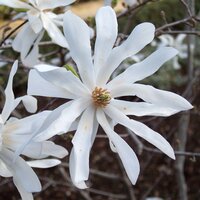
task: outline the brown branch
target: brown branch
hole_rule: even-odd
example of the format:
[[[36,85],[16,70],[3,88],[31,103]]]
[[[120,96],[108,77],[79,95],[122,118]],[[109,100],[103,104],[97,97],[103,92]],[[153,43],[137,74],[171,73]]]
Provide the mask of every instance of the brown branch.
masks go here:
[[[136,5],[131,6],[133,7],[128,7],[130,8],[126,10],[117,15],[117,18],[120,18],[127,15],[132,13],[134,11],[141,7],[150,2],[155,2],[160,0],[144,0],[144,1]]]
[[[25,24],[29,21],[27,20],[24,21],[24,22],[11,31],[0,43],[0,48],[4,43],[7,39],[8,39],[19,29]]]

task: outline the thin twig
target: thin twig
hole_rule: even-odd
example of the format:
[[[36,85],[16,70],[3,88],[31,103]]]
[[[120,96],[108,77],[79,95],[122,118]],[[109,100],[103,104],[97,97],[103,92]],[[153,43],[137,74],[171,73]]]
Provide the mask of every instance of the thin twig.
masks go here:
[[[0,48],[4,43],[7,39],[8,39],[19,29],[25,24],[29,21],[27,20],[24,21],[24,22],[11,31],[0,43]]]

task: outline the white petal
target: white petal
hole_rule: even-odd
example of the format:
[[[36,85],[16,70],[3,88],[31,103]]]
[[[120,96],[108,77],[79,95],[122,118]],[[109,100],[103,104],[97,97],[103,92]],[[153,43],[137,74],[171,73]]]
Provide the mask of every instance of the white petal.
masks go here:
[[[3,161],[11,172],[13,176],[13,179],[20,183],[23,188],[28,192],[37,192],[41,190],[41,185],[39,180],[37,176],[30,166],[28,166],[26,162],[20,157],[17,157],[14,163],[14,153],[6,149],[2,149],[0,156]],[[25,177],[27,178],[24,178]]]
[[[86,96],[90,95],[88,90],[83,84],[78,77],[75,76],[72,72],[68,71],[64,68],[59,67],[52,69],[48,71],[43,71],[43,67],[45,70],[46,65],[39,65],[37,66],[36,66],[41,77],[42,77],[47,81],[58,87],[66,89],[68,91],[73,94],[77,96],[77,97]]]
[[[139,173],[140,169],[139,164],[139,162],[134,152],[126,142],[117,134],[112,130],[102,110],[99,109],[97,112],[97,119],[99,123],[102,127],[110,139],[113,143],[121,159],[124,166],[126,172],[132,184],[135,184],[137,180]]]
[[[24,2],[17,0],[0,0],[0,5],[3,5],[8,6],[14,8],[21,8],[28,9],[33,8],[31,6]]]
[[[21,59],[24,65],[28,67],[31,67],[39,62],[38,59],[39,55],[39,51],[38,44],[42,38],[44,33],[44,31],[42,31],[37,34],[33,31],[29,23],[26,23],[21,30],[17,35],[14,40],[12,45],[14,50],[20,52],[21,54]]]
[[[94,62],[94,66],[97,73],[99,69],[104,66],[107,59],[113,47],[117,37],[117,29],[118,27],[117,22],[116,15],[114,11],[111,7],[102,7],[102,8],[98,10],[96,17],[96,22],[97,36],[95,44]]]
[[[27,95],[21,97],[19,97],[14,100],[14,105],[16,108],[18,104],[19,104],[22,100],[23,104],[28,112],[32,113],[36,112],[37,108],[37,99],[31,96]]]
[[[4,123],[7,120],[11,113],[14,109],[14,95],[12,87],[13,87],[13,79],[15,74],[16,74],[18,67],[18,61],[15,61],[11,69],[9,77],[5,91],[5,102],[1,115],[1,117]]]
[[[75,1],[76,0],[55,0],[57,1],[53,0],[54,1],[50,0],[37,0],[37,5],[41,10],[52,9],[63,6],[65,6],[69,5]]]
[[[137,81],[141,80],[153,74],[167,61],[176,55],[178,52],[177,50],[171,47],[163,47],[153,53],[144,60],[131,66],[127,69],[121,74],[108,83],[109,86],[107,87],[117,87],[115,86],[120,85],[123,83],[133,83]]]
[[[194,108],[193,107],[187,100],[180,96],[174,93],[167,91],[157,89],[149,85],[135,84],[129,84],[125,85],[125,84],[117,87],[110,91],[112,96],[112,97],[127,96],[131,95],[132,96],[136,96],[149,103],[153,103],[152,104],[164,107],[171,108],[177,111],[177,112],[186,110],[190,109]]]
[[[40,13],[39,11],[35,9],[32,9],[27,12],[28,18],[29,23],[34,32],[37,34],[43,29],[43,25],[41,20],[40,17]]]
[[[90,30],[86,23],[80,18],[72,13],[73,12],[69,11],[65,13],[64,18],[64,32],[70,48],[70,54],[77,65],[83,83],[87,85],[89,89],[93,90],[95,86],[94,73],[94,69],[92,61],[91,53],[90,38]]]
[[[126,115],[144,116],[170,116],[178,112],[176,109],[170,108],[165,106],[155,105],[150,103],[142,102],[132,102],[120,100],[115,100],[115,99],[111,101],[111,104]]]
[[[63,88],[59,87],[58,87],[54,85],[50,82],[47,81],[40,76],[37,70],[32,70],[29,72],[28,83],[28,88],[27,93],[30,95],[43,96],[50,97],[65,98],[72,99],[76,98],[76,95],[72,94],[68,91]]]
[[[158,133],[149,128],[145,125],[141,123],[134,120],[130,119],[125,115],[118,110],[113,106],[109,105],[104,109],[107,115],[115,121],[122,125],[126,126],[128,128],[134,132],[134,133],[143,138],[158,148],[164,153],[170,157],[170,158],[175,159],[175,157],[173,149],[169,143]]]
[[[41,13],[41,17],[43,24],[44,27],[48,33],[52,40],[54,42],[62,47],[67,48],[68,48],[68,44],[67,41],[62,33],[59,28],[55,25],[51,19],[49,19],[48,15],[46,15],[43,13]]]
[[[10,172],[6,166],[6,165],[0,158],[0,176],[7,177],[12,177],[12,173]]]
[[[38,159],[46,158],[46,157],[50,156],[59,157],[57,158],[62,158],[69,154],[68,153],[68,152],[64,147],[57,145],[54,143],[50,141],[46,141],[42,142],[31,142],[27,145],[25,147],[24,152],[23,150],[22,154],[27,156],[31,158]]]
[[[33,196],[32,193],[28,192],[24,189],[22,185],[17,179],[13,179],[13,181],[19,192],[21,196],[22,200],[33,200]]]
[[[37,37],[33,42],[32,46],[30,46],[30,49],[27,55],[25,52],[24,55],[21,51],[21,58],[23,65],[29,68],[33,68],[34,66],[35,65],[41,62],[39,59],[39,42],[40,42],[44,35],[44,30],[40,31]]]
[[[39,160],[27,161],[27,164],[32,167],[37,168],[50,168],[58,165],[62,162],[56,159],[42,159],[44,160]]]
[[[72,123],[78,118],[88,105],[91,102],[87,99],[76,99],[78,100],[71,101],[62,105],[61,109],[59,109],[59,112],[58,112],[54,110],[49,117],[45,122],[42,127],[39,134],[36,136],[35,140],[38,141],[42,141],[48,139],[53,136],[57,134],[62,134],[68,131]],[[48,122],[51,121],[51,123]],[[65,105],[65,109],[64,107]],[[55,117],[54,115],[55,113]]]
[[[70,166],[70,173],[73,184],[81,189],[85,189],[84,188],[80,188],[81,183],[84,183],[87,179],[88,181],[89,173],[89,160],[90,150],[92,146],[92,134],[96,135],[96,131],[94,134],[93,130],[94,114],[95,112],[93,107],[88,107],[83,113],[80,119],[77,130],[74,136],[72,141],[73,145],[73,151],[72,155],[69,156],[73,158],[74,162],[73,166],[71,164]],[[74,168],[72,170],[71,167],[73,167]]]
[[[76,164],[75,160],[74,149],[72,148],[70,155],[69,165],[70,171],[70,173],[71,179],[74,180],[75,175],[75,168],[77,167]],[[73,184],[78,188],[81,189],[85,189],[87,188],[87,184],[86,186],[85,181],[77,182],[76,183],[73,181]]]
[[[108,80],[113,71],[116,69],[123,60],[137,53],[153,40],[154,36],[155,28],[153,24],[145,22],[136,26],[130,35],[124,43],[118,47],[114,48],[111,53],[109,57],[105,66],[99,71],[97,83],[101,85],[104,85]]]

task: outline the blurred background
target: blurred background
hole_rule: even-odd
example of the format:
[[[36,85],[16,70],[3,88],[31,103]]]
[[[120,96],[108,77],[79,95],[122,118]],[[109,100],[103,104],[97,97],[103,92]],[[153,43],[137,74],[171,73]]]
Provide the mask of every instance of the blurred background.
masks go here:
[[[142,83],[150,84],[158,88],[175,92],[181,95],[191,102],[194,107],[191,111],[183,112],[167,118],[161,117],[146,117],[134,118],[144,123],[164,136],[174,148],[176,155],[176,161],[172,160],[143,140],[130,134],[128,130],[121,126],[115,126],[116,130],[136,152],[140,162],[141,170],[139,178],[135,186],[132,186],[125,172],[121,162],[117,154],[113,153],[110,149],[108,139],[104,133],[100,128],[91,152],[90,163],[91,170],[90,177],[88,182],[89,188],[85,190],[79,190],[73,186],[70,180],[68,169],[68,157],[62,160],[62,164],[51,169],[41,170],[35,170],[41,180],[43,187],[42,192],[34,195],[36,200],[115,200],[200,200],[200,95],[200,0],[142,0],[134,1],[133,5],[127,5],[126,1],[114,0],[113,6],[117,14],[119,26],[119,33],[116,45],[120,45],[137,24],[148,21],[154,23],[156,27],[156,35],[154,41],[138,54],[128,59],[111,75],[115,76],[125,70],[129,65],[142,60],[158,48],[162,46],[173,46],[178,49],[179,55],[164,65],[159,71],[149,78],[142,81]],[[16,59],[20,59],[19,54],[13,50],[11,46],[13,38],[17,31],[11,34],[24,20],[22,10],[0,6],[0,109],[2,109],[4,102],[4,91],[12,64]],[[73,65],[67,50],[57,46],[49,41],[49,37],[45,35],[40,45],[41,61],[61,66],[69,63]],[[94,36],[91,43],[94,44],[95,38],[95,20],[94,18],[96,11],[105,3],[100,0],[79,0],[69,8],[56,9],[55,13],[61,13],[66,10],[70,9],[78,15],[85,19],[89,26],[94,29]],[[13,184],[12,179],[0,177],[0,200],[15,200],[20,199],[19,194]],[[26,93],[27,75],[29,70],[20,63],[20,67],[14,81],[14,88],[15,96],[20,96]],[[46,109],[52,110],[62,103],[61,99],[39,98],[39,111]],[[56,143],[66,147],[70,153],[71,146],[71,142],[74,132],[62,136],[52,138]],[[12,115],[19,117],[27,116],[29,114],[20,105]],[[129,100],[138,101],[133,97],[125,97]]]

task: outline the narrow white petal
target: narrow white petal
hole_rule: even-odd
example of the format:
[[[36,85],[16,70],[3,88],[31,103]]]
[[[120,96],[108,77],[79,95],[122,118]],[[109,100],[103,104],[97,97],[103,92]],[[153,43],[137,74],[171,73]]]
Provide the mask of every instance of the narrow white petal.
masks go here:
[[[29,23],[28,23],[26,24],[25,24],[15,38],[12,45],[13,49],[21,53],[21,59],[25,66],[31,67],[39,62],[38,60],[39,54],[38,42],[42,39],[44,32],[45,31],[40,31],[39,33],[35,33],[31,27]]]
[[[62,33],[59,28],[55,25],[51,19],[49,19],[48,15],[47,15],[43,13],[41,13],[41,17],[44,28],[45,28],[52,40],[54,42],[62,47],[67,48],[68,48],[68,44],[67,41]]]
[[[128,144],[117,134],[113,131],[108,122],[103,111],[99,109],[97,112],[97,119],[99,123],[102,127],[114,145],[121,159],[124,166],[126,172],[132,184],[135,184],[137,180],[139,173],[140,169],[139,164],[137,157],[134,152]]]
[[[167,61],[176,55],[178,52],[177,50],[171,47],[163,47],[153,53],[141,62],[134,64],[128,68],[121,74],[108,83],[109,86],[107,87],[117,87],[115,86],[120,85],[123,83],[133,83],[137,81],[141,80],[153,74]]]
[[[8,6],[14,8],[18,8],[31,9],[32,7],[26,3],[18,0],[0,0],[0,5],[3,5]]]
[[[120,100],[116,100],[114,98],[111,102],[111,104],[126,115],[144,116],[169,116],[174,114],[178,112],[176,109],[170,108],[165,106],[155,105],[151,103],[141,102],[132,102]]]
[[[14,153],[6,149],[2,149],[0,156],[0,157],[6,165],[11,172],[13,176],[13,179],[20,183],[23,188],[28,192],[37,192],[41,190],[41,185],[39,180],[37,176],[33,170],[31,168],[21,157],[17,157],[14,163]],[[26,179],[24,178],[25,176],[26,178]]]
[[[75,168],[77,167],[76,164],[75,157],[74,148],[72,148],[70,155],[69,166],[71,179],[74,180],[74,177],[77,175],[75,174],[76,172]],[[85,182],[86,181],[76,182],[76,184],[73,180],[73,183],[76,187],[80,189],[84,189],[88,188]]]
[[[179,95],[176,94],[172,92],[161,90],[155,88],[149,85],[135,84],[125,84],[114,88],[113,90],[110,90],[112,97],[129,96],[136,96],[140,98],[146,102],[151,103],[155,105],[173,109],[177,111],[178,112],[190,109],[194,108],[193,107],[188,101]]]
[[[16,180],[18,179],[13,179],[13,181],[19,192],[21,196],[22,200],[33,200],[33,196],[31,192],[27,192],[23,186],[20,182],[21,181]]]
[[[11,113],[14,109],[14,95],[12,87],[13,87],[13,79],[15,74],[16,74],[18,67],[18,61],[15,61],[11,69],[9,77],[5,91],[5,102],[1,115],[1,117],[4,123],[7,120]]]
[[[95,86],[94,73],[94,69],[92,61],[91,51],[90,40],[90,30],[86,23],[80,18],[72,13],[73,12],[69,11],[65,13],[64,18],[64,32],[70,48],[70,54],[77,65],[81,78],[84,84],[85,84],[89,87],[88,88],[92,90]]]
[[[77,97],[76,95],[72,94],[68,91],[63,88],[57,86],[52,84],[51,82],[47,81],[39,75],[38,71],[36,70],[32,70],[29,72],[28,83],[28,88],[27,93],[30,95],[42,96],[51,97],[64,98],[73,99]]]
[[[5,163],[0,159],[0,176],[7,177],[12,177],[12,174],[8,169]]]
[[[145,23],[140,24],[134,28],[134,29],[126,41],[120,45],[120,46],[113,49],[109,57],[105,66],[99,71],[97,83],[101,85],[104,85],[108,80],[110,76],[123,60],[137,53],[153,40],[155,31],[155,28],[153,24],[145,22]]]
[[[28,112],[32,113],[36,112],[37,108],[37,99],[31,96],[27,95],[24,96],[20,97],[19,97],[14,100],[14,107],[16,108],[18,104],[22,101],[24,106]]]
[[[117,28],[118,28],[117,22],[116,15],[114,11],[111,7],[103,7],[99,9],[96,16],[96,22],[97,36],[95,44],[94,61],[94,65],[96,72],[98,72],[100,68],[104,66],[109,55],[113,47],[117,37],[117,32],[118,32]]]
[[[55,157],[62,158],[69,154],[68,153],[68,152],[64,147],[57,145],[54,143],[50,141],[46,141],[42,142],[31,142],[27,145],[26,145],[24,150],[23,150],[22,154],[28,156],[28,157],[36,159],[40,159],[45,158],[49,156],[53,156]]]
[[[35,168],[50,168],[58,165],[62,162],[56,159],[41,159],[43,160],[39,160],[27,161],[27,163],[28,165]]]
[[[37,36],[37,38],[33,41],[32,45],[30,42],[29,44],[30,46],[29,51],[25,52],[27,51],[21,51],[21,56],[20,54],[21,60],[24,66],[28,68],[32,68],[37,64],[41,62],[39,59],[39,43],[43,37],[44,35],[44,30],[42,30]],[[26,46],[25,48],[23,47],[25,49],[28,47]],[[24,43],[24,45],[28,45],[26,44]]]
[[[52,69],[48,71],[42,71],[41,73],[41,70],[47,66],[45,65],[39,65],[35,67],[39,68],[38,69],[38,72],[40,75],[42,77],[47,81],[58,87],[65,89],[71,93],[78,96],[87,96],[89,95],[89,91],[88,90],[80,80],[79,78],[75,76],[72,72],[68,71],[64,68],[59,67]]]
[[[125,115],[114,107],[115,106],[109,105],[104,109],[107,115],[115,121],[122,125],[126,126],[128,128],[134,132],[134,133],[143,138],[158,148],[164,153],[170,157],[170,158],[175,159],[175,157],[173,149],[169,143],[158,133],[154,131],[145,125],[141,123],[134,120],[130,119]]]
[[[57,1],[53,0],[54,1],[50,0],[37,0],[37,5],[41,10],[52,9],[63,6],[66,6],[71,4],[76,0],[55,0]]]
[[[69,156],[71,157],[73,156],[74,163],[73,170],[69,169],[71,170],[69,171],[74,173],[70,173],[72,180],[73,184],[78,187],[80,188],[81,183],[86,182],[84,181],[88,180],[89,174],[89,160],[90,150],[92,146],[93,142],[92,139],[93,135],[96,135],[96,131],[95,133],[93,127],[94,119],[94,115],[95,111],[93,107],[88,107],[83,113],[80,119],[77,130],[74,136],[72,141],[73,145],[73,153]],[[70,165],[71,169],[72,165]]]
[[[61,109],[52,111],[51,115],[48,117],[39,131],[38,134],[35,139],[37,141],[42,141],[48,139],[53,136],[57,134],[62,134],[68,131],[72,123],[78,118],[88,105],[91,102],[87,99],[76,99],[78,100],[71,101],[67,103],[62,105]],[[51,123],[48,122],[51,121]],[[65,109],[64,107],[65,105]]]
[[[43,29],[43,25],[41,20],[40,17],[40,12],[35,9],[32,9],[27,12],[29,23],[34,32],[37,34]]]

